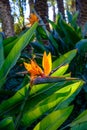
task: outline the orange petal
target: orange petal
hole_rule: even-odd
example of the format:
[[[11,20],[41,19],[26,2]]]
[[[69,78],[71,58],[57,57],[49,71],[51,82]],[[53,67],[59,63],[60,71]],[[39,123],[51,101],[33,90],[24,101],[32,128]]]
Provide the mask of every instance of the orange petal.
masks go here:
[[[35,70],[34,72],[34,68],[33,70],[31,64],[25,63],[24,61],[24,65],[27,71],[31,74],[36,75]]]
[[[29,21],[32,26],[37,20],[38,23],[39,20],[37,16],[35,14],[31,13],[30,16],[30,18],[27,18]]]
[[[50,74],[52,68],[52,64],[51,53],[49,53],[47,57],[46,52],[44,52],[42,63],[43,69],[44,69],[44,73],[46,76]]]
[[[37,75],[41,76],[43,73],[42,69],[39,67],[35,61],[31,60],[31,64],[32,68],[35,72]]]
[[[25,63],[24,61],[24,65],[28,72],[33,76],[42,76],[43,75],[43,71],[42,70],[37,64],[35,61],[31,60],[31,64]]]
[[[27,71],[30,72],[32,69],[31,64],[25,63],[24,61],[24,65]]]

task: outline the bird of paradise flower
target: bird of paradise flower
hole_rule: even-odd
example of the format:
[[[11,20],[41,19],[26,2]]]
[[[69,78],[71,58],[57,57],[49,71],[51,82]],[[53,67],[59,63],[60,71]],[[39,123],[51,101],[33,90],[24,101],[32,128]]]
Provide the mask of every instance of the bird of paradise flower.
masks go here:
[[[29,27],[33,25],[34,23],[39,21],[39,19],[35,13],[31,13],[29,18],[26,19],[30,22],[26,25],[28,26],[29,26]]]
[[[54,82],[62,81],[69,80],[75,80],[78,78],[70,78],[64,77],[60,77],[56,76],[56,77],[51,76],[53,77],[50,76],[52,69],[52,59],[51,54],[50,52],[47,56],[46,52],[44,52],[42,61],[42,65],[43,69],[33,60],[29,61],[31,62],[29,63],[24,62],[24,65],[27,71],[29,72],[30,76],[30,81],[31,87],[33,83],[34,84],[46,83],[49,82],[47,83]]]

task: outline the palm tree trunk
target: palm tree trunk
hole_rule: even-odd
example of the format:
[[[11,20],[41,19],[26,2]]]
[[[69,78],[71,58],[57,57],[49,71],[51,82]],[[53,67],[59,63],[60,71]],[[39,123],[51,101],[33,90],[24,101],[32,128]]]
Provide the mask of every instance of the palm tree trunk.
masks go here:
[[[28,0],[30,11],[31,14],[34,6],[34,1],[32,0]]]
[[[78,23],[80,26],[84,26],[85,22],[87,22],[87,0],[76,0],[76,10],[80,11],[79,12]]]
[[[60,12],[65,20],[64,6],[63,0],[55,0],[57,1],[58,12]]]
[[[47,24],[47,22],[46,18],[48,18],[48,9],[47,0],[35,0],[35,9],[36,11],[42,19],[45,24]]]
[[[9,0],[0,0],[0,17],[2,24],[2,29],[5,34],[6,37],[14,36],[14,31],[13,20],[11,15],[11,11],[10,7]]]
[[[55,0],[53,0],[51,1],[53,13],[53,21],[57,20],[56,19],[56,13],[55,9],[56,11],[55,6]]]

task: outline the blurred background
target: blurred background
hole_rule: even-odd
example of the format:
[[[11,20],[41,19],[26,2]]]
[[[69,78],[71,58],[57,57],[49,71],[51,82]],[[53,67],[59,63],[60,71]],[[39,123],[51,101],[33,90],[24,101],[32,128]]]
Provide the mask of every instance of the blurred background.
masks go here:
[[[18,34],[24,29],[27,22],[28,22],[27,19],[32,11],[35,10],[40,17],[41,17],[45,24],[47,22],[47,18],[53,21],[55,21],[56,17],[56,14],[61,13],[65,21],[66,20],[68,23],[67,12],[68,11],[72,14],[74,14],[77,10],[79,13],[79,14],[77,22],[79,25],[83,27],[87,19],[87,7],[87,2],[86,0],[82,1],[84,0],[43,0],[45,1],[41,0],[0,0],[0,32],[4,32],[6,37],[13,36],[15,35],[13,34]]]

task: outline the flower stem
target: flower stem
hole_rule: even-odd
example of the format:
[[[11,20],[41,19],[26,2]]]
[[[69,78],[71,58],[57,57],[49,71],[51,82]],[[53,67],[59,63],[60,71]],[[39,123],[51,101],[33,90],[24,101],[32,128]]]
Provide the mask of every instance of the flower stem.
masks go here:
[[[15,129],[17,130],[20,124],[21,119],[23,115],[24,109],[27,99],[28,100],[30,88],[30,86],[25,93],[25,97],[20,109],[19,115],[17,117],[15,123]]]

